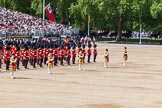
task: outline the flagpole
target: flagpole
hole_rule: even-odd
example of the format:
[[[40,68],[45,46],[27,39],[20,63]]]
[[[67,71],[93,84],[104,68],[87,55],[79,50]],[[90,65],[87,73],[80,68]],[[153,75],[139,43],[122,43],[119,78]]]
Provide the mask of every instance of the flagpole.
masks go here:
[[[43,20],[45,20],[45,0],[43,0]]]
[[[90,14],[88,14],[88,37],[90,34]]]
[[[140,4],[140,6],[139,19],[140,26],[140,30],[139,33],[140,31],[139,44],[142,44],[141,40],[142,36],[142,9]]]

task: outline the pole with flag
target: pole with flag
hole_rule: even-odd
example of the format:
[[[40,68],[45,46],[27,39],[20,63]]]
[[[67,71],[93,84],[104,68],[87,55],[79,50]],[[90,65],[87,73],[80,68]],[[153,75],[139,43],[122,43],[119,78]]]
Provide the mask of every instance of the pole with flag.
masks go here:
[[[54,13],[53,13],[51,8],[50,3],[44,8],[49,20],[52,22],[56,22],[55,21]]]
[[[140,31],[139,44],[142,44],[141,40],[142,36],[142,9],[140,4],[140,6],[139,19],[140,29],[139,33]]]
[[[88,12],[88,37],[90,34],[90,14]]]
[[[43,0],[43,20],[45,20],[45,0]]]

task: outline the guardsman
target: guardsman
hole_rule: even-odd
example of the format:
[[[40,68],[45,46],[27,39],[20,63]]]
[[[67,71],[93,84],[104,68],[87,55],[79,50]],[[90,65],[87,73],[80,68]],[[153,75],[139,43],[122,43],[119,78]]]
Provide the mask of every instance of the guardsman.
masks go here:
[[[58,52],[58,59],[60,62],[60,54],[61,46],[57,46],[59,47],[55,50]]]
[[[73,46],[72,49],[72,64],[75,64],[76,53],[75,46]]]
[[[46,55],[45,57],[46,52],[46,48],[47,50],[46,45],[44,45],[43,54],[43,60],[44,64],[46,64],[45,59]]]
[[[53,58],[51,53],[49,53],[47,62],[48,70],[48,74],[52,74],[51,70],[53,67]]]
[[[82,71],[83,69],[83,65],[82,67],[83,63],[83,55],[82,50],[81,48],[78,56],[78,58],[79,70]]]
[[[64,48],[63,52],[64,50],[64,60],[67,61],[67,54],[68,46],[65,45]]]
[[[66,56],[67,64],[70,65],[70,61],[71,55],[70,47],[68,47],[66,52]]]
[[[33,48],[31,54],[32,58],[32,62],[33,68],[36,68],[37,56],[36,46],[33,46]]]
[[[3,53],[4,55],[3,49],[2,45],[1,47],[0,45],[0,69],[2,65]]]
[[[78,44],[77,54],[79,55],[79,53],[81,49],[81,44]]]
[[[44,51],[45,51],[44,62],[45,65],[47,60],[48,59],[49,49],[51,47],[47,46]]]
[[[23,58],[24,54],[24,46],[21,46],[20,51],[20,55],[22,64],[24,67],[24,56]]]
[[[7,47],[5,43],[3,47],[3,51],[5,54],[6,50],[6,46]]]
[[[85,44],[81,47],[83,47],[82,51],[83,55],[83,62],[85,63],[86,52],[85,48]]]
[[[48,49],[49,49],[49,53],[51,53],[52,55],[53,51],[53,46],[51,44]]]
[[[13,55],[15,55],[16,63],[16,68],[19,69],[21,68],[19,68],[20,60],[20,47],[16,47],[16,53]]]
[[[124,48],[123,61],[123,65],[127,66],[125,65],[127,65],[128,56],[127,47],[124,47]]]
[[[43,44],[38,51],[38,55],[39,63],[40,67],[44,67],[42,66],[43,60],[43,47],[44,49]]]
[[[40,65],[39,63],[40,63],[39,55],[39,51],[41,48],[41,46],[39,44],[36,50],[37,52],[37,64]]]
[[[24,61],[24,65],[25,69],[29,69],[27,67],[29,59],[29,55],[28,48],[27,45],[24,49],[23,57]]]
[[[28,47],[29,60],[30,65],[32,66],[33,64],[32,52],[33,52],[32,46],[30,47]]]
[[[96,50],[97,45],[95,44],[94,43],[93,55],[94,57],[93,62],[96,62],[97,52],[97,48]]]
[[[109,58],[109,53],[107,48],[104,54],[104,67],[107,68],[108,68]]]
[[[11,53],[14,54],[16,53],[16,45],[12,45],[11,49]]]
[[[4,59],[6,66],[6,70],[9,70],[10,59],[11,53],[9,45],[8,47],[7,45],[6,50],[4,55]]]
[[[65,46],[69,46],[70,42],[70,38],[71,37],[67,36],[64,42],[65,44]]]
[[[88,56],[87,62],[90,63],[91,51],[91,44],[88,44],[87,56]]]
[[[53,47],[53,52],[52,52],[54,59],[54,66],[58,66],[57,65],[58,54],[56,46]]]
[[[63,65],[64,53],[64,49],[62,45],[60,51],[60,52],[59,56],[60,54],[60,65]]]
[[[14,55],[13,53],[10,59],[9,69],[10,71],[10,78],[12,79],[16,78],[14,77],[14,73],[16,70],[16,60]]]

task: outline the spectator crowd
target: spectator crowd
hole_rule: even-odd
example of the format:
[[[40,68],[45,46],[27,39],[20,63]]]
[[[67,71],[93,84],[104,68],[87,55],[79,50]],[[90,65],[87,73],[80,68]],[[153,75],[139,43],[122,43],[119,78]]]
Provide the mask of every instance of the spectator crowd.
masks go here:
[[[49,33],[49,31],[53,32],[58,31],[56,32],[61,33],[64,27],[64,25],[60,24],[55,23],[57,22],[51,22],[47,20],[43,20],[40,18],[36,18],[38,17],[31,16],[27,14],[22,13],[17,11],[13,11],[5,8],[0,7],[0,33],[4,34],[3,33],[5,32],[10,33],[12,35],[25,35],[27,36],[35,34],[38,30],[40,32],[38,33],[43,33],[48,31]]]

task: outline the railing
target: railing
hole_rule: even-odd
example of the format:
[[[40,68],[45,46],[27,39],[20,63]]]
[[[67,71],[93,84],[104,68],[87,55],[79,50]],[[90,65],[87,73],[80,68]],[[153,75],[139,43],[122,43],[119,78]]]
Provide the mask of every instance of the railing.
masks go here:
[[[14,36],[21,36],[19,37],[24,36],[30,36],[28,37],[33,36],[39,36],[43,37],[45,36],[49,37],[53,37],[57,35],[66,35],[79,34],[79,30],[77,29],[69,29],[65,28],[61,30],[52,29],[44,30],[46,29],[34,30],[29,30],[31,31],[23,30],[19,30],[19,31],[16,29],[8,29],[2,28],[4,29],[0,29],[0,37],[6,38]]]

